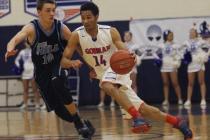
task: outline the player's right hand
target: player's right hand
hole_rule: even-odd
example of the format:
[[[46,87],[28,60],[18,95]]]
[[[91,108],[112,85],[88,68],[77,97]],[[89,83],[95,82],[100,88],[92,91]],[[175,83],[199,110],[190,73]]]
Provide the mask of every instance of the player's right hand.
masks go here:
[[[80,68],[83,63],[79,60],[71,60],[71,67],[77,69],[75,68]]]
[[[7,59],[10,57],[15,55],[18,51],[17,49],[15,50],[7,51],[5,54],[5,62],[7,62]]]

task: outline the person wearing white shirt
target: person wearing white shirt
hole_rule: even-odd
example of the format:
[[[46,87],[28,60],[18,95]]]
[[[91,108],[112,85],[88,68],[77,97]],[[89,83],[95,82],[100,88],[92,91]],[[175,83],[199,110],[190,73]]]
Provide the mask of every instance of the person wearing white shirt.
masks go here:
[[[35,82],[34,77],[34,66],[32,62],[31,53],[31,49],[29,45],[28,45],[26,41],[24,43],[25,48],[24,49],[20,51],[15,60],[15,64],[19,69],[21,66],[20,62],[22,59],[23,65],[23,69],[21,77],[22,78],[23,88],[24,90],[23,95],[23,99],[24,103],[23,104],[20,108],[22,109],[27,108],[28,104],[29,93],[30,83],[35,97],[35,103],[36,101],[35,107],[37,110],[40,106],[39,95],[38,89]]]
[[[173,37],[173,32],[169,30],[165,30],[163,34],[164,43],[159,46],[162,53],[162,61],[161,74],[163,82],[164,101],[163,101],[162,105],[168,105],[169,103],[168,99],[169,93],[169,86],[170,82],[169,80],[171,79],[172,84],[175,90],[176,95],[178,98],[178,104],[181,105],[183,104],[181,94],[181,90],[179,85],[178,78],[177,69],[179,68],[181,61],[181,57],[178,51],[180,46],[173,42],[174,36]]]
[[[206,104],[205,95],[206,97],[206,93],[205,74],[205,63],[208,59],[208,55],[207,54],[202,48],[202,46],[206,44],[205,41],[198,38],[198,33],[196,29],[192,28],[189,32],[189,40],[185,41],[183,45],[186,49],[185,50],[189,51],[191,54],[192,58],[192,62],[189,63],[187,71],[188,71],[188,81],[187,96],[187,100],[184,105],[186,106],[190,106],[191,104],[191,98],[192,96],[194,83],[196,74],[197,74],[201,92],[201,101],[200,105],[203,106],[207,105]],[[207,58],[204,58],[205,57]]]

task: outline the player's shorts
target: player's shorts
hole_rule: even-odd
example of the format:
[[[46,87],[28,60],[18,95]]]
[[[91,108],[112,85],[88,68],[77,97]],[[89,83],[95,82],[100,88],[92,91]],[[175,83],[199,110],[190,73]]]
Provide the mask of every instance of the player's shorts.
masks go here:
[[[67,81],[66,77],[61,77],[63,76],[57,77],[52,77],[47,74],[46,75],[42,73],[42,76],[37,77],[36,75],[35,80],[37,84],[39,89],[40,89],[40,93],[47,107],[48,111],[54,110],[58,105],[63,104],[63,105],[68,104],[72,102],[72,97],[69,89],[67,86]],[[54,83],[53,83],[55,79],[56,78],[60,78]],[[60,86],[61,84],[61,88]],[[58,83],[60,84],[57,84]]]
[[[105,72],[102,78],[100,85],[101,87],[101,83],[105,82],[109,82],[114,84],[118,84],[122,86],[120,87],[119,91],[122,92],[126,93],[127,96],[136,108],[137,109],[141,108],[140,107],[144,102],[144,101],[140,99],[131,87],[132,82],[130,78],[130,73],[125,75],[121,75],[117,74],[114,72],[113,72],[111,68],[108,68]]]
[[[54,110],[55,107],[56,109],[57,100],[54,99],[56,99],[55,95],[56,96],[54,92],[54,89],[51,83],[51,79],[43,78],[44,79],[35,78],[35,80],[39,89],[40,93],[41,97],[42,95],[43,100],[45,103],[48,111]]]

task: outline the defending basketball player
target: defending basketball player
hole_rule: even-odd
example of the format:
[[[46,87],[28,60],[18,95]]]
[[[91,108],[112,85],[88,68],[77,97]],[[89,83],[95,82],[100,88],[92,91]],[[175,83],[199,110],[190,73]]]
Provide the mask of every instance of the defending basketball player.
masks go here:
[[[98,6],[91,2],[87,2],[81,6],[80,11],[82,23],[84,25],[75,30],[72,34],[70,38],[67,46],[64,51],[63,57],[61,61],[61,66],[64,68],[68,68],[72,67],[77,68],[81,66],[82,62],[79,60],[71,60],[73,54],[76,49],[79,53],[88,64],[90,66],[95,70],[96,74],[96,78],[100,80],[100,85],[103,90],[108,94],[114,98],[116,102],[124,108],[133,118],[133,126],[132,131],[135,133],[147,132],[150,128],[150,126],[143,118],[153,119],[159,121],[163,121],[172,124],[176,128],[180,130],[184,135],[185,139],[189,139],[192,138],[192,133],[188,126],[187,122],[182,119],[170,115],[162,112],[158,109],[147,104],[138,97],[131,88],[131,82],[129,74],[121,75],[114,73],[110,67],[109,61],[113,53],[117,50],[125,49],[124,44],[121,39],[119,33],[117,29],[112,27],[97,24],[99,13]]]
[[[5,55],[5,61],[9,57],[14,55],[18,51],[14,48],[24,40],[27,40],[32,50],[32,59],[35,69],[34,73],[36,82],[40,90],[40,92],[47,107],[48,111],[54,110],[57,115],[61,118],[69,122],[73,122],[80,136],[85,139],[90,139],[94,133],[94,129],[89,121],[83,121],[80,117],[76,106],[69,90],[65,85],[66,76],[65,75],[65,70],[60,68],[60,62],[65,44],[64,42],[69,39],[71,33],[67,26],[63,24],[59,21],[54,19],[56,6],[55,0],[37,0],[37,6],[38,20],[34,20],[29,23],[23,27],[21,31],[20,31],[11,39],[7,45],[7,51]]]

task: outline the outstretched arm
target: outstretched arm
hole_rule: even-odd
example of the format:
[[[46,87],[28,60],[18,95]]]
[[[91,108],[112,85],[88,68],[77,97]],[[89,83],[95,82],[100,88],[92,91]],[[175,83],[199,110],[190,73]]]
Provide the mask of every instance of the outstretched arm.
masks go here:
[[[7,47],[7,52],[5,54],[5,61],[7,61],[7,58],[16,54],[17,52],[17,50],[15,50],[15,47],[25,39],[32,34],[33,30],[33,26],[30,24],[28,24],[24,26],[21,30],[22,31],[20,31],[8,42]]]
[[[66,68],[71,68],[69,67],[77,68],[81,66],[82,62],[79,60],[71,60],[71,59],[73,55],[73,54],[77,48],[77,47],[79,44],[79,37],[77,32],[73,32],[71,35],[70,39],[68,40],[68,44],[64,51],[63,56],[61,62],[61,67]]]

